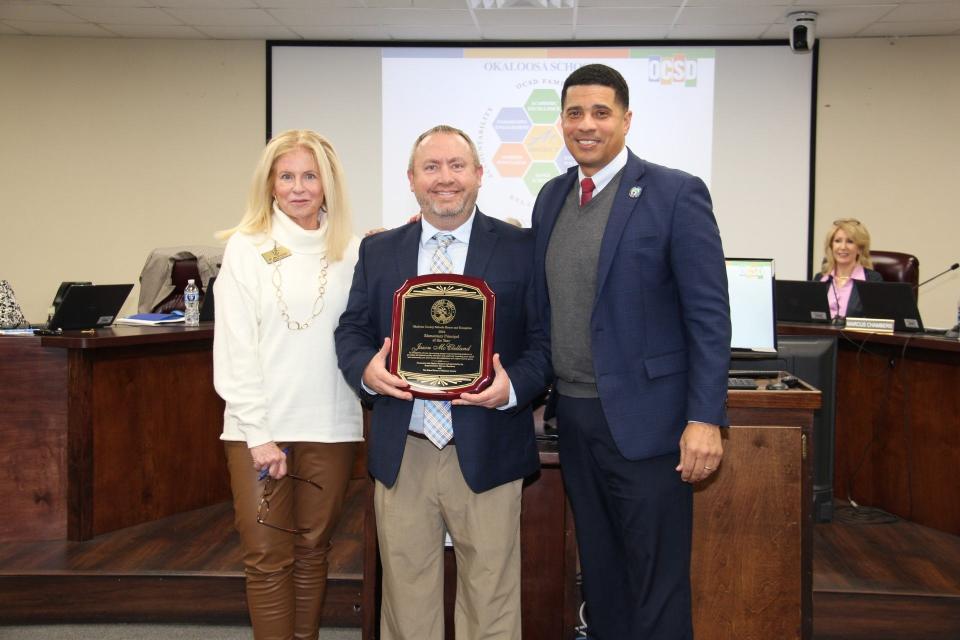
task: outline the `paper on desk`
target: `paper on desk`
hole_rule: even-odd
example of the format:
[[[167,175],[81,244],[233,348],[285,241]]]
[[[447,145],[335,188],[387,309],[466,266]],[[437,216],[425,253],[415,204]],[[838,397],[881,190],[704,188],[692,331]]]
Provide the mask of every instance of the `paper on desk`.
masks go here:
[[[184,315],[176,313],[141,313],[126,317],[115,319],[114,324],[149,326],[155,326],[180,323],[184,323]]]

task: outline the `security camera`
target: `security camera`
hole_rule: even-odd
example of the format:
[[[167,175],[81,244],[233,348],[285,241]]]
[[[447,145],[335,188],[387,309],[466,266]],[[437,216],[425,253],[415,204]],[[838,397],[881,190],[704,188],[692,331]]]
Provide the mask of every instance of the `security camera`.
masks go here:
[[[800,11],[791,13],[786,16],[789,29],[789,41],[791,50],[795,53],[810,53],[814,46],[816,21],[818,14],[812,11]]]

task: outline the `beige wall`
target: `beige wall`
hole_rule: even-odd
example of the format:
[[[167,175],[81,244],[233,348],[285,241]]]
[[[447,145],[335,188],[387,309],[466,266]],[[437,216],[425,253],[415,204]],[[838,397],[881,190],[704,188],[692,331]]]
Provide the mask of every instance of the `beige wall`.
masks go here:
[[[239,216],[252,168],[264,140],[264,44],[260,42],[38,38],[0,36],[0,187],[3,225],[0,234],[0,278],[10,279],[31,321],[40,320],[60,280],[85,279],[100,283],[135,282],[149,248],[187,243],[210,243],[213,231],[231,225]],[[824,40],[821,45],[818,121],[815,254],[819,260],[821,238],[834,217],[858,216],[870,227],[875,248],[903,250],[920,256],[923,278],[960,259],[960,210],[952,193],[960,175],[960,36],[931,38]],[[960,291],[960,274],[955,273],[924,288],[920,300],[924,321],[933,326],[951,325]],[[138,293],[135,289],[124,310],[132,310]]]
[[[834,218],[855,216],[869,227],[874,249],[896,250],[914,254],[920,259],[922,281],[960,260],[960,207],[956,193],[960,182],[960,36],[915,38],[823,40],[821,46],[817,115],[815,261],[822,255],[822,240]],[[953,326],[960,292],[960,270],[925,286],[920,293],[920,311],[926,325]]]
[[[0,232],[0,278],[10,280],[30,321],[45,320],[46,309],[61,280],[89,280],[97,283],[136,282],[150,248],[183,244],[215,244],[211,234],[239,220],[253,166],[263,145],[265,112],[265,58],[263,42],[43,38],[0,36],[0,181],[2,228]],[[139,291],[134,289],[123,311],[134,312]]]

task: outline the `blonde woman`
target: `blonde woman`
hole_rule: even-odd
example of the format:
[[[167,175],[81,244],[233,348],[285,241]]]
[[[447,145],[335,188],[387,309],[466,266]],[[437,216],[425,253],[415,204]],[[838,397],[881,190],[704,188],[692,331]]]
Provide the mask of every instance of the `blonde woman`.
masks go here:
[[[331,534],[339,517],[362,426],[360,404],[338,371],[332,334],[346,305],[359,244],[353,235],[342,167],[330,142],[313,131],[293,130],[279,134],[267,144],[253,177],[246,213],[236,227],[221,234],[228,238],[222,269],[215,285],[214,384],[225,405],[223,434],[235,509],[235,522],[242,544],[249,612],[256,640],[317,639],[325,587]]]
[[[843,318],[860,312],[860,303],[853,282],[855,280],[878,282],[883,280],[881,275],[872,269],[872,262],[870,256],[870,236],[866,227],[858,220],[851,218],[835,220],[825,239],[824,248],[824,259],[821,271],[814,279],[830,283],[828,290],[828,300],[832,318]]]

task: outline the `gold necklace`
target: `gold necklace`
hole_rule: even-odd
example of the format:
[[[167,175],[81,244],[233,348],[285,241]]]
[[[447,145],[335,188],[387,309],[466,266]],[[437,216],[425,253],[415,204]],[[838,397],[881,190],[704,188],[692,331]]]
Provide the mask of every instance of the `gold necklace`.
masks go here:
[[[274,271],[272,277],[272,282],[275,288],[275,293],[279,311],[289,330],[297,331],[307,329],[311,324],[321,313],[324,307],[324,297],[327,280],[328,261],[325,254],[321,258],[321,269],[318,278],[318,295],[313,304],[311,317],[304,321],[291,320],[288,308],[282,293],[282,275],[280,269],[280,260],[274,262]],[[275,241],[273,250],[277,252],[277,245]]]

